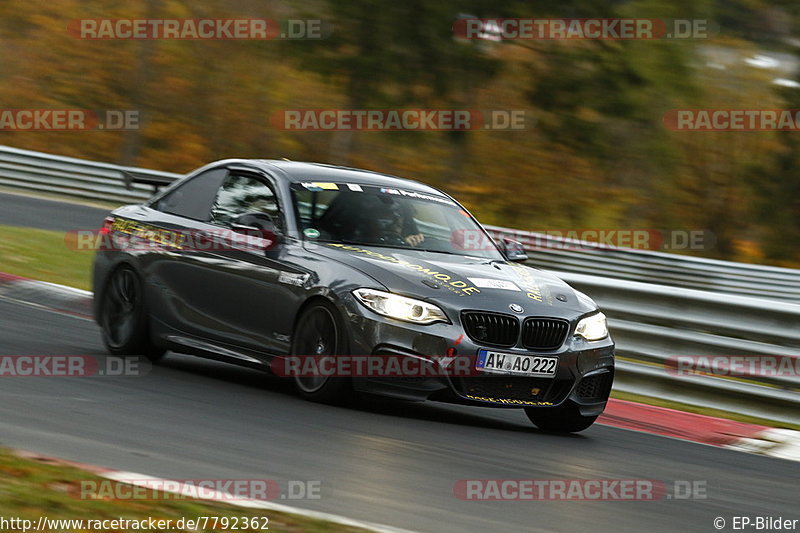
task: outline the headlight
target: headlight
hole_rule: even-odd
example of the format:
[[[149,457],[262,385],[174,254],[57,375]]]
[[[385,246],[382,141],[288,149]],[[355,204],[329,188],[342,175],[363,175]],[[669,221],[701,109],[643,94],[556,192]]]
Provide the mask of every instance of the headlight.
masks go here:
[[[603,313],[599,312],[595,314],[580,320],[576,328],[576,334],[581,336],[585,339],[591,341],[600,340],[608,336],[607,322],[606,317]]]
[[[353,291],[354,296],[367,308],[381,315],[396,319],[419,324],[429,324],[440,321],[449,322],[448,318],[440,308],[432,304],[418,300],[382,291],[364,288]]]

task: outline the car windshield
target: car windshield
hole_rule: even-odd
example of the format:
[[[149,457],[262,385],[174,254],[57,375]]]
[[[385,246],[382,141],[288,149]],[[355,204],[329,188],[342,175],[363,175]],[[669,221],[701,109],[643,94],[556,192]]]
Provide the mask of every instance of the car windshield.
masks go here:
[[[369,246],[391,247],[470,256],[492,259],[503,259],[497,247],[467,212],[447,197],[410,190],[349,183],[309,182],[294,185],[294,201],[305,239],[323,242],[333,242]]]

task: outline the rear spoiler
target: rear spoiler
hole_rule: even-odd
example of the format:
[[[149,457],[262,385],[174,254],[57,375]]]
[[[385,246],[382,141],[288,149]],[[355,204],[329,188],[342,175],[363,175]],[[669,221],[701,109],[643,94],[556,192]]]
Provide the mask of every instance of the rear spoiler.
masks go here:
[[[167,186],[171,184],[180,177],[176,177],[148,174],[137,172],[124,170],[122,171],[125,186],[128,190],[132,190],[134,182],[135,183],[153,186],[154,193],[158,191],[160,187]]]

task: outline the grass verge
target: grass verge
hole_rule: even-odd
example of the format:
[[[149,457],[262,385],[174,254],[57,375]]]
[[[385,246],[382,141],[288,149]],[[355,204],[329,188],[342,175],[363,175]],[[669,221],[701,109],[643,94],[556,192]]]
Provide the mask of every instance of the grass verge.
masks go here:
[[[84,520],[83,527],[62,527],[66,531],[98,531],[84,521],[124,519],[130,520],[169,519],[173,521],[170,531],[180,531],[175,526],[181,518],[192,519],[199,517],[228,517],[230,524],[238,516],[238,531],[301,532],[323,533],[335,531],[349,533],[364,532],[368,530],[281,512],[250,509],[219,503],[188,499],[176,499],[178,495],[155,494],[156,498],[148,500],[118,500],[81,498],[82,482],[115,483],[73,466],[44,458],[24,457],[12,450],[0,449],[0,516],[7,520],[13,518],[32,521],[34,527],[42,516],[52,520]],[[241,528],[245,517],[267,517],[268,523],[262,518],[256,520],[256,527]],[[149,531],[133,527],[113,527],[114,532]],[[59,530],[51,526],[40,531],[44,532]],[[213,530],[209,520],[207,531]],[[232,529],[219,526],[215,530]]]
[[[91,268],[94,252],[70,249],[65,240],[66,235],[64,232],[0,225],[0,271],[21,276],[83,289],[90,290]]]

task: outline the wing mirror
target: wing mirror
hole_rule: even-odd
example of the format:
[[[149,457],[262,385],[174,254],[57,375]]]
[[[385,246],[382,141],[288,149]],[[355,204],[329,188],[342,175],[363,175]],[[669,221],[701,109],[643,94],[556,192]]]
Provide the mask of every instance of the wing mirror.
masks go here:
[[[508,261],[513,262],[524,262],[529,259],[524,246],[521,242],[509,238],[503,237],[501,241],[501,248]]]
[[[231,228],[234,232],[253,237],[257,237],[273,241],[275,244],[281,241],[281,232],[271,216],[265,213],[247,213],[234,218],[231,224]]]

